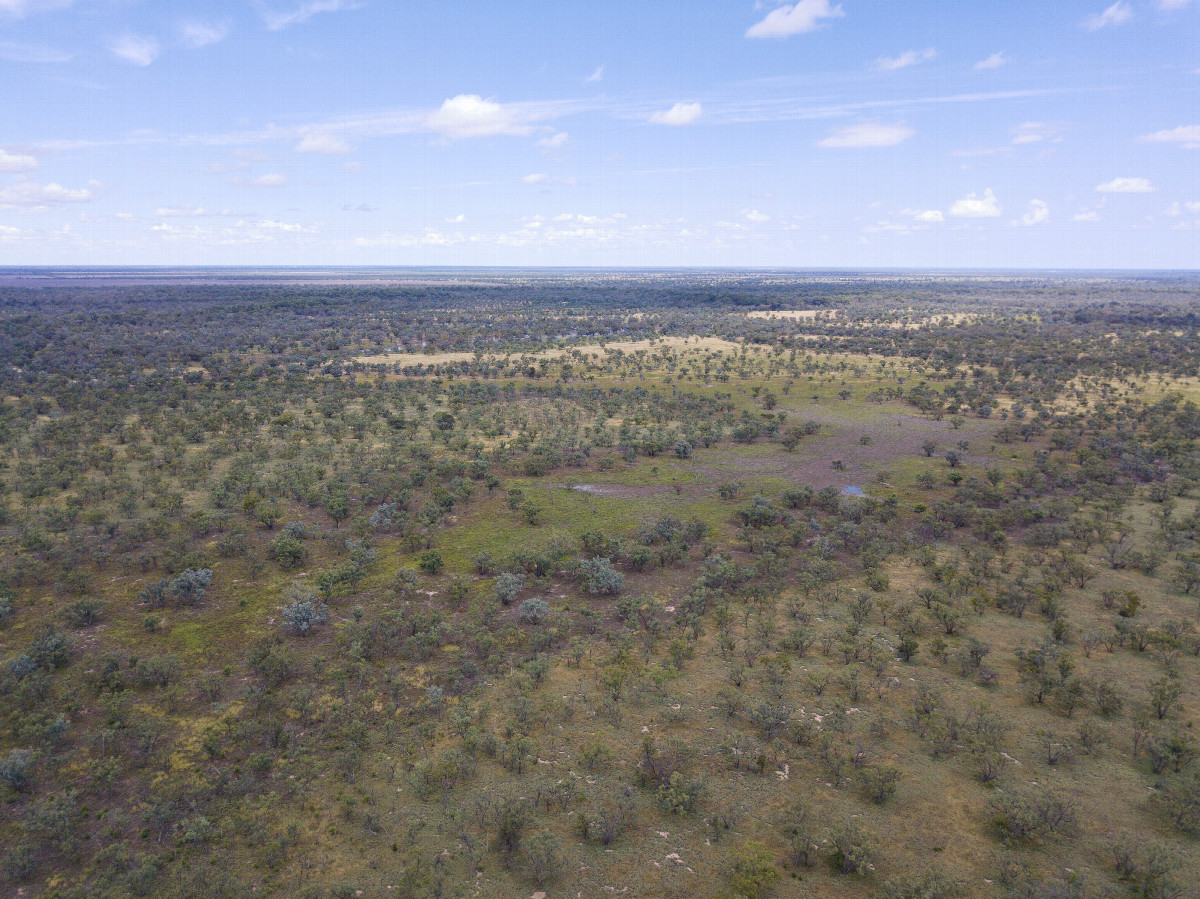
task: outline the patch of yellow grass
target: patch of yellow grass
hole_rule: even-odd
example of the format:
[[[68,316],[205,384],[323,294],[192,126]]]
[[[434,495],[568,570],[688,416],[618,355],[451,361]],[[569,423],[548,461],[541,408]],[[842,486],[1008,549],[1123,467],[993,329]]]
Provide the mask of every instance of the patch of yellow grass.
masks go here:
[[[837,310],[788,310],[772,311],[752,311],[745,314],[750,318],[773,319],[792,319],[797,320],[814,319],[820,314],[824,313],[828,317],[837,317]]]
[[[741,344],[719,338],[693,336],[675,336],[627,342],[614,342],[603,345],[591,344],[533,352],[500,354],[491,353],[481,356],[486,360],[515,359],[557,359],[577,353],[596,358],[619,352],[628,355],[641,351],[650,353],[665,348],[676,350],[711,350],[721,352],[734,352],[741,348]],[[475,360],[477,354],[469,352],[445,352],[432,354],[418,353],[392,353],[358,356],[353,360],[368,365],[382,364],[407,366],[443,364]]]

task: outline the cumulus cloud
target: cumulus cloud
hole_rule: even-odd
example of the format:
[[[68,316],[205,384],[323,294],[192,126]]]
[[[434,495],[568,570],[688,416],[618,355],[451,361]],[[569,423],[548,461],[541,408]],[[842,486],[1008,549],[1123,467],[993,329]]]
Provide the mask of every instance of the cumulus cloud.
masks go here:
[[[654,112],[650,117],[650,121],[654,123],[673,126],[679,126],[691,124],[699,120],[703,114],[701,103],[686,103],[680,102],[675,104],[668,110]]]
[[[537,145],[544,148],[553,149],[561,148],[565,144],[568,139],[568,134],[564,132],[558,132],[544,138],[538,140]]]
[[[818,142],[818,146],[826,148],[868,148],[887,147],[897,145],[913,136],[916,131],[902,123],[861,123],[836,129],[831,135]]]
[[[760,212],[757,210],[753,209],[745,213],[745,218],[749,221],[756,223],[762,223],[770,221],[770,216]]]
[[[937,56],[937,51],[933,47],[921,50],[909,50],[895,57],[881,57],[874,62],[873,68],[884,71],[893,71],[932,60]]]
[[[1094,210],[1084,210],[1077,213],[1073,216],[1073,220],[1079,222],[1095,222],[1100,220],[1099,211],[1092,209]]]
[[[1168,143],[1180,144],[1188,149],[1200,149],[1200,124],[1190,126],[1180,126],[1173,129],[1163,130],[1142,136],[1138,139],[1143,142]]]
[[[1154,192],[1155,188],[1148,179],[1135,177],[1118,177],[1110,181],[1097,185],[1094,190],[1103,193],[1145,193]]]
[[[841,6],[831,6],[828,0],[799,0],[795,4],[781,6],[771,11],[765,18],[748,29],[745,36],[749,38],[785,38],[796,34],[809,32],[818,28],[822,19],[839,18],[845,16]]]
[[[152,37],[132,35],[125,35],[112,42],[109,46],[110,51],[119,58],[134,65],[144,67],[149,65],[157,59],[160,53],[160,46],[158,40]]]
[[[969,218],[991,218],[1000,216],[1002,212],[992,188],[987,188],[981,198],[975,193],[970,193],[966,197],[955,202],[950,209],[950,216]]]
[[[944,214],[939,210],[924,210],[922,211],[916,211],[911,213],[914,221],[925,223],[939,223],[944,221]]]
[[[12,173],[28,171],[37,168],[38,161],[34,156],[22,154],[12,154],[0,147],[0,172]]]
[[[426,127],[448,140],[504,135],[523,136],[531,133],[533,127],[518,108],[487,99],[475,94],[464,94],[445,100],[439,109],[426,118]]]
[[[1042,200],[1035,199],[1030,201],[1029,208],[1027,212],[1023,215],[1019,223],[1024,226],[1034,226],[1048,221],[1050,216],[1048,205]]]
[[[976,63],[973,68],[977,71],[996,69],[1005,65],[1008,61],[1002,52],[997,52]]]
[[[268,30],[277,31],[296,24],[301,24],[319,13],[358,9],[359,4],[353,0],[307,0],[302,3],[287,10],[278,10],[267,7],[260,3],[258,5],[262,18]]]
[[[0,188],[0,209],[19,209],[25,211],[40,211],[54,205],[70,203],[87,202],[94,199],[100,183],[92,180],[86,188],[70,189],[56,183],[39,184],[31,182],[21,182]]]
[[[1119,0],[1100,13],[1091,15],[1084,22],[1084,26],[1087,30],[1094,31],[1110,26],[1122,25],[1133,17],[1133,11],[1131,6],[1123,0]]]
[[[545,183],[550,179],[547,173],[533,173],[524,176],[520,179],[523,184],[540,184]]]
[[[227,20],[215,22],[206,22],[201,20],[192,19],[182,22],[179,28],[181,38],[186,45],[192,48],[199,48],[218,43],[227,37],[231,29],[231,23]]]
[[[297,152],[330,155],[343,155],[351,152],[351,147],[344,139],[337,135],[329,132],[318,132],[306,133],[295,148]]]

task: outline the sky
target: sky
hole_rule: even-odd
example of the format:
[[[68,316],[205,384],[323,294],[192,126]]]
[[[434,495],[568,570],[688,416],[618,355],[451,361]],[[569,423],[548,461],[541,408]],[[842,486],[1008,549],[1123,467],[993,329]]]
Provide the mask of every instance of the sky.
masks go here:
[[[1200,261],[1200,0],[658,0],[437,0],[0,0],[0,265],[329,265],[1195,269]]]

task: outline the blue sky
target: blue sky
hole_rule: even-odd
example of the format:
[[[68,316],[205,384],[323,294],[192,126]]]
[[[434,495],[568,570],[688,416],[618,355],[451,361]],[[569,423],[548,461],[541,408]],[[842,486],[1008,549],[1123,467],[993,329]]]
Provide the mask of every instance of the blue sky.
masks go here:
[[[900,267],[1196,268],[1200,246],[1200,0],[894,0],[509,2],[360,0],[0,0],[0,264],[233,264]]]

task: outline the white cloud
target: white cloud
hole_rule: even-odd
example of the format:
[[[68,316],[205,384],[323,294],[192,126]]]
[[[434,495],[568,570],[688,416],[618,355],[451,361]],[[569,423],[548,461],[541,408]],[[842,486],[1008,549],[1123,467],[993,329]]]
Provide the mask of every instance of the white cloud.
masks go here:
[[[1095,191],[1103,193],[1145,193],[1154,192],[1154,188],[1148,179],[1142,178],[1119,177],[1096,186]]]
[[[1030,201],[1029,208],[1027,212],[1023,215],[1019,223],[1024,226],[1034,226],[1048,221],[1050,216],[1048,205],[1042,200],[1035,199]]]
[[[545,173],[534,173],[521,177],[521,182],[525,184],[540,184],[545,183],[549,180],[549,176]]]
[[[186,45],[193,48],[199,48],[220,42],[227,37],[231,29],[231,23],[227,20],[215,22],[206,22],[194,19],[183,21],[179,27],[181,38]]]
[[[996,69],[1005,65],[1008,61],[1002,52],[997,52],[992,54],[988,57],[976,63],[973,68],[977,71]]]
[[[1074,215],[1073,220],[1079,222],[1095,222],[1100,220],[1099,212],[1096,210],[1083,210]]]
[[[1178,10],[1186,8],[1193,0],[1160,0],[1159,5],[1162,10]]]
[[[1042,122],[1024,122],[1015,129],[1015,135],[1011,143],[1017,145],[1036,143],[1054,137],[1060,133],[1062,128],[1061,124]]]
[[[144,67],[149,65],[157,59],[160,53],[160,46],[158,40],[152,37],[146,37],[134,35],[125,35],[112,42],[109,46],[110,51],[116,56],[132,64]]]
[[[466,222],[466,218],[465,215],[460,213],[456,216],[452,217],[448,217],[444,220],[448,223],[461,224]]]
[[[939,223],[944,221],[944,214],[939,210],[926,210],[911,212],[914,221],[926,223]]]
[[[818,146],[826,148],[871,148],[895,146],[912,137],[916,133],[913,129],[902,123],[887,124],[883,123],[861,123],[836,129],[831,135],[818,142]]]
[[[69,61],[73,58],[71,53],[36,44],[27,44],[9,41],[0,41],[0,59],[17,62],[38,63],[60,63]]]
[[[173,207],[161,207],[156,210],[155,214],[160,217],[200,217],[208,215],[207,211],[202,208],[190,205],[185,206]]]
[[[56,10],[70,6],[75,0],[0,0],[0,14],[15,18],[21,18],[28,15]]]
[[[53,205],[89,201],[95,198],[97,190],[100,186],[99,182],[91,181],[86,188],[70,189],[56,183],[39,184],[31,182],[21,182],[0,188],[0,209],[21,209],[27,211],[39,211]]]
[[[1190,126],[1180,126],[1173,129],[1163,130],[1142,136],[1138,139],[1143,142],[1172,143],[1178,143],[1189,149],[1200,149],[1200,124]]]
[[[873,68],[884,71],[893,71],[932,60],[937,56],[937,51],[933,47],[921,50],[909,50],[895,57],[881,57],[874,62]]]
[[[1089,16],[1084,22],[1084,27],[1089,30],[1095,31],[1108,26],[1120,25],[1130,20],[1133,16],[1133,11],[1130,5],[1123,0],[1119,0],[1100,13]]]
[[[272,188],[283,186],[287,180],[284,175],[276,173],[268,173],[253,179],[248,182],[251,186]]]
[[[352,0],[308,0],[287,11],[272,10],[259,3],[260,13],[268,30],[275,31],[281,30],[292,25],[304,23],[318,13],[343,11],[357,9],[360,5]]]
[[[822,19],[839,18],[845,16],[841,6],[830,6],[829,0],[799,0],[793,5],[785,5],[773,10],[761,21],[749,28],[744,35],[749,38],[783,38],[816,30]]]
[[[603,78],[605,66],[601,63],[585,80],[589,83],[600,82]]]
[[[533,127],[529,124],[528,116],[516,107],[502,104],[471,93],[471,95],[461,95],[445,100],[440,108],[428,116],[425,123],[428,129],[439,134],[447,140],[451,140],[502,135],[523,136],[531,133]]]
[[[538,146],[550,149],[555,149],[560,148],[565,144],[568,139],[568,134],[564,132],[558,132],[537,141]]]
[[[649,117],[652,123],[674,126],[680,126],[694,123],[700,119],[703,114],[701,103],[686,103],[680,102],[675,104],[668,110],[655,112]]]
[[[1001,216],[1002,211],[991,188],[987,188],[981,198],[976,193],[970,193],[966,197],[955,202],[950,209],[950,216],[970,218],[988,218]]]
[[[762,213],[757,210],[751,210],[745,213],[745,218],[749,221],[756,223],[762,223],[770,221],[770,216],[766,214]]]
[[[343,155],[351,152],[351,147],[343,138],[329,132],[315,131],[306,133],[295,148],[297,152],[330,155]]]
[[[34,156],[22,154],[11,154],[0,147],[0,172],[8,173],[29,171],[38,167],[38,161]]]

